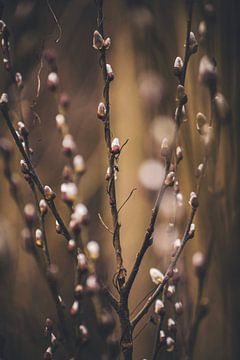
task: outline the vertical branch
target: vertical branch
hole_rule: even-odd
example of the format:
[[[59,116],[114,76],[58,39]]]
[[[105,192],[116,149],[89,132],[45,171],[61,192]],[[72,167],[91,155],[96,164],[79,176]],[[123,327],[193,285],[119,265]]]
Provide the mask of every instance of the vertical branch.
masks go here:
[[[123,262],[122,252],[120,238],[120,227],[117,204],[116,186],[115,181],[116,164],[117,160],[116,155],[112,148],[112,140],[110,120],[110,83],[113,78],[113,73],[110,74],[108,70],[109,66],[107,63],[106,54],[106,50],[108,46],[104,40],[104,25],[103,4],[103,0],[96,0],[97,8],[97,15],[98,35],[102,40],[103,44],[99,47],[100,55],[100,65],[101,65],[104,84],[103,94],[105,110],[104,118],[102,119],[104,123],[104,127],[105,141],[107,146],[108,152],[108,162],[110,177],[108,181],[108,187],[107,191],[109,196],[109,202],[111,207],[111,211],[114,230],[113,237],[113,246],[114,246],[117,264],[117,273],[118,271],[117,280],[118,286],[121,287],[125,281],[126,271],[124,267]]]

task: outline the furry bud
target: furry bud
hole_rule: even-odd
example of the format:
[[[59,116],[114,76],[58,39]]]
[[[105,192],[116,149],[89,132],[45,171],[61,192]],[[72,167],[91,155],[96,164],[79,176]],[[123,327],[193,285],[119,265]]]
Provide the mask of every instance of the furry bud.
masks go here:
[[[106,109],[106,107],[104,103],[102,102],[100,102],[97,109],[97,116],[100,120],[104,120],[107,112]]]
[[[93,34],[93,48],[97,50],[101,50],[103,48],[104,44],[104,40],[102,36],[99,32],[100,31],[95,30]]]
[[[106,69],[109,82],[110,80],[111,82],[114,78],[114,74],[112,68],[110,64],[106,64]]]
[[[52,189],[47,185],[45,186],[44,187],[44,195],[46,200],[53,200],[56,196],[56,195]]]
[[[111,148],[112,153],[114,154],[118,154],[120,151],[120,143],[118,138],[114,138],[112,141]]]
[[[55,72],[51,72],[48,76],[47,81],[47,85],[49,90],[54,91],[58,88],[59,82],[59,78],[57,73]]]
[[[182,61],[181,57],[176,57],[175,62],[174,60],[174,65],[173,69],[174,71],[174,75],[179,77],[181,74],[183,66],[183,59]]]
[[[152,281],[157,285],[161,284],[164,278],[164,276],[162,272],[156,268],[150,268],[150,269],[149,273]]]

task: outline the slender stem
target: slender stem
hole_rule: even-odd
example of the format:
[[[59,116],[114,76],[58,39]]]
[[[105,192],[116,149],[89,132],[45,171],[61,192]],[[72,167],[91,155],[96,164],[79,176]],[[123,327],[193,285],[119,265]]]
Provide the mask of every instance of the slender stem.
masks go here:
[[[164,287],[168,282],[171,276],[173,270],[179,258],[182,253],[185,246],[189,238],[188,236],[189,234],[190,227],[193,221],[196,212],[196,208],[192,208],[190,216],[188,220],[187,224],[181,243],[181,245],[172,259],[168,267],[163,279],[162,283],[158,286],[154,292],[148,299],[142,308],[139,312],[134,318],[131,322],[132,327],[134,328],[137,324],[148,311],[151,306],[156,299],[159,294],[163,291]]]
[[[160,205],[167,186],[163,180],[163,183],[159,191],[154,207],[152,211],[152,214],[149,225],[147,230],[140,250],[137,256],[131,272],[130,273],[129,277],[125,286],[125,296],[128,296],[138,272],[143,258],[148,248],[151,246],[152,242],[152,237],[154,230],[157,217],[159,210]],[[169,171],[170,163],[168,162],[167,161],[166,166],[164,179],[164,181]]]
[[[158,322],[156,332],[155,338],[155,342],[153,350],[152,360],[156,360],[160,349],[160,339],[159,334],[160,336],[160,331],[163,325],[164,315],[160,315],[158,318]]]
[[[111,144],[112,138],[111,134],[110,117],[110,81],[107,73],[107,69],[106,50],[104,46],[101,50],[100,62],[102,69],[103,78],[105,83],[104,87],[103,94],[106,110],[106,114],[104,120],[104,125],[105,141],[107,146],[108,152],[108,164],[110,171],[111,176],[109,181],[108,192],[111,209],[114,230],[113,237],[113,245],[115,250],[115,254],[117,263],[118,277],[118,282],[120,287],[124,284],[125,280],[125,274],[126,272],[123,266],[123,262],[121,245],[120,238],[120,227],[117,204],[116,187],[114,174],[115,172],[115,165],[116,159],[115,155],[111,152]],[[103,1],[101,0],[96,1],[98,14],[97,16],[98,30],[102,37],[104,38],[104,30]]]
[[[31,176],[39,191],[42,195],[45,198],[44,189],[44,187],[41,182],[33,166],[31,161],[26,152],[12,124],[12,122],[10,118],[8,108],[6,103],[1,103],[0,106],[2,113],[6,123],[19,150],[28,167],[31,174]],[[49,199],[45,199],[53,215],[60,225],[63,236],[65,237],[67,241],[71,239],[71,236],[60,215],[56,207],[53,199],[47,200]]]
[[[186,75],[187,67],[190,56],[190,35],[192,23],[192,18],[193,10],[194,0],[189,0],[188,15],[187,24],[187,28],[185,46],[185,51],[183,67],[180,82],[180,84],[184,86]]]

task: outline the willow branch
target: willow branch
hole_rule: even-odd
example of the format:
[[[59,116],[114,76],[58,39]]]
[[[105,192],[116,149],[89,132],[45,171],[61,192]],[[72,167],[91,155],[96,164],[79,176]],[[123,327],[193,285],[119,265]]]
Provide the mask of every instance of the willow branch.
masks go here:
[[[106,114],[104,118],[104,125],[105,141],[107,146],[108,152],[108,164],[110,172],[110,177],[108,191],[110,205],[114,230],[113,237],[113,242],[119,275],[118,277],[120,287],[125,281],[125,270],[123,266],[123,262],[121,245],[120,238],[120,225],[119,221],[117,204],[116,187],[114,173],[115,175],[115,154],[112,153],[111,146],[112,138],[111,134],[110,117],[110,80],[107,71],[106,49],[105,49],[104,45],[101,50],[100,63],[102,68],[102,72],[103,78],[105,84],[104,87],[103,94],[106,110]],[[98,31],[104,39],[103,2],[104,1],[100,0],[96,1],[98,14],[97,15]]]
[[[31,161],[24,148],[13,126],[11,119],[10,119],[8,107],[6,102],[1,102],[0,105],[0,109],[3,115],[4,119],[11,134],[17,146],[19,151],[23,157],[29,169],[32,178],[39,191],[45,199],[53,215],[59,224],[63,235],[66,239],[68,241],[72,238],[60,215],[56,207],[53,199],[46,199],[45,196],[44,187],[41,182],[33,166]]]
[[[191,212],[181,243],[181,245],[172,259],[168,267],[161,284],[157,286],[156,290],[154,292],[148,299],[142,308],[139,312],[131,322],[132,327],[134,328],[137,324],[148,311],[151,306],[156,299],[159,294],[163,291],[164,287],[168,282],[171,277],[173,270],[175,267],[179,258],[181,255],[189,238],[189,231],[194,218],[196,212],[196,208],[192,208]]]

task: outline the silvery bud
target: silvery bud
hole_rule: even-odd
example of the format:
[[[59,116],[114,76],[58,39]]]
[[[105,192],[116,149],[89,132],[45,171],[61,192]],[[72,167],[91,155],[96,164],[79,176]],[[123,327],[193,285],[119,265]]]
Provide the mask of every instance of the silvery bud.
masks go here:
[[[52,189],[47,185],[45,186],[44,187],[44,195],[46,200],[53,200],[56,196],[56,195]]]
[[[175,77],[176,76],[180,76],[182,71],[183,65],[183,59],[182,61],[181,57],[176,57],[175,61],[174,62],[174,66],[173,68]]]
[[[169,157],[170,153],[170,148],[168,138],[164,137],[166,138],[163,138],[161,145],[161,148],[160,153],[162,157]]]
[[[118,154],[120,151],[120,143],[118,138],[114,138],[112,141],[111,148],[112,153],[114,154]]]
[[[112,68],[110,64],[106,64],[106,70],[109,82],[110,80],[111,82],[114,78],[114,74]]]
[[[150,268],[150,269],[149,273],[152,281],[157,285],[161,284],[164,278],[164,276],[162,272],[156,268]]]
[[[99,119],[104,120],[105,117],[107,112],[106,109],[106,107],[104,103],[102,102],[100,102],[97,109],[97,116]]]
[[[195,192],[191,192],[190,195],[189,203],[192,207],[192,208],[196,209],[199,205],[198,198],[197,194]]]
[[[154,310],[157,315],[163,315],[165,313],[165,309],[164,304],[162,301],[163,300],[157,299],[155,302],[155,310]]]
[[[193,32],[190,32],[189,43],[189,49],[191,53],[192,54],[196,53],[198,49],[198,43],[195,36]]]
[[[97,50],[101,50],[103,48],[104,44],[104,40],[102,36],[99,32],[100,31],[95,30],[93,34],[93,48],[95,48]]]
[[[165,180],[165,185],[169,186],[173,186],[174,185],[175,177],[175,173],[174,171],[170,171],[167,176]]]

